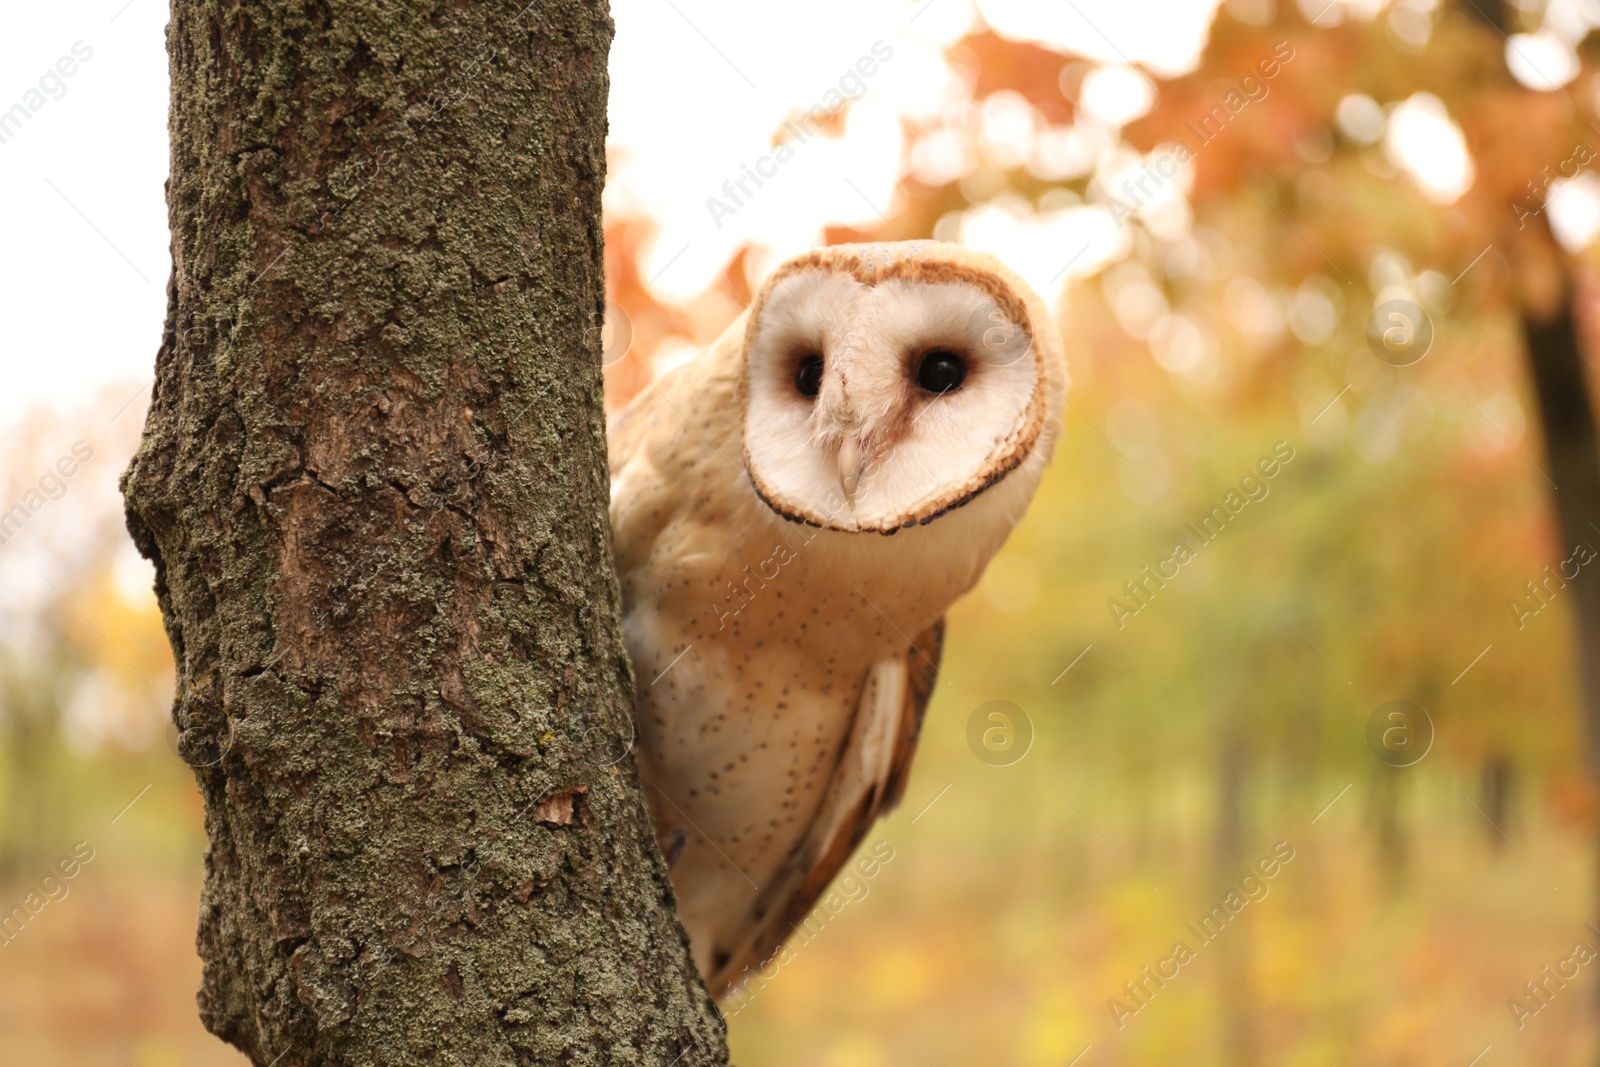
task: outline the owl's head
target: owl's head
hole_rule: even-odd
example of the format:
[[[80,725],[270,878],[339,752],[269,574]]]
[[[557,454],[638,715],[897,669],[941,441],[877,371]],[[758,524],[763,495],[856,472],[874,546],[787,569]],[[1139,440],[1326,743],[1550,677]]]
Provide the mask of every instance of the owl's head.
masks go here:
[[[745,463],[755,490],[774,511],[792,520],[841,531],[887,533],[929,522],[975,498],[1029,461],[1038,469],[1047,459],[1061,415],[1066,375],[1060,345],[1044,305],[1020,279],[991,257],[958,246],[920,241],[891,244],[833,246],[797,257],[778,267],[752,305],[746,325],[743,378]]]

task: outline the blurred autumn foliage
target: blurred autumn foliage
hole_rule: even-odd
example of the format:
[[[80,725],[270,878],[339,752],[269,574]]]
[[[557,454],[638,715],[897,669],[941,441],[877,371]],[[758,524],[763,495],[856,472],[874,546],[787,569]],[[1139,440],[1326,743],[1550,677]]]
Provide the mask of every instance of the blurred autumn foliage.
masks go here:
[[[1590,161],[1600,154],[1595,45],[1579,34],[1565,75],[1527,37],[1558,16],[1538,5],[1384,3],[1297,6],[1253,0],[1222,5],[1196,68],[1171,78],[999,32],[979,18],[941,57],[963,88],[958,99],[903,121],[906,149],[894,198],[869,220],[831,220],[818,230],[824,242],[937,237],[982,245],[1022,264],[1058,310],[1075,378],[1064,441],[1033,512],[951,621],[948,655],[904,808],[879,829],[896,859],[729,1024],[737,1063],[874,1067],[892,1064],[1470,1064],[1592,1064],[1600,1054],[1592,968],[1535,998],[1526,985],[1600,935],[1592,926],[1600,806],[1586,752],[1579,601],[1600,582],[1588,566],[1548,579],[1573,552],[1557,509],[1600,506],[1556,490],[1527,345],[1546,321],[1576,322],[1585,354],[1598,350]],[[0,953],[0,1063],[121,1061],[36,975],[51,977],[138,1064],[237,1062],[193,1022],[191,929],[202,833],[186,770],[162,741],[160,686],[162,643],[152,602],[118,599],[116,538],[77,551],[73,580],[6,631],[1,909],[89,827],[106,845],[75,889]],[[618,207],[606,217],[608,405],[613,410],[727,329],[773,264],[769,250],[746,244],[699,294],[670,297],[641,265],[660,228],[648,214]],[[1008,766],[973,758],[968,719],[992,699],[1022,708],[1027,744]],[[1296,856],[1211,944],[1187,932],[1281,841]],[[1375,308],[1408,302],[1432,344],[1409,364],[1371,343]],[[1373,716],[1397,699],[1422,709],[1414,762],[1373,746]],[[1293,454],[1213,540],[1188,531],[1282,448]],[[1181,539],[1195,551],[1174,578],[1128,590]],[[1180,941],[1196,952],[1174,977],[1149,979]],[[116,705],[144,727],[112,731],[98,710]],[[108,820],[149,782],[153,791],[114,826]],[[1593,410],[1581,384],[1567,408]],[[124,461],[106,448],[101,477]]]

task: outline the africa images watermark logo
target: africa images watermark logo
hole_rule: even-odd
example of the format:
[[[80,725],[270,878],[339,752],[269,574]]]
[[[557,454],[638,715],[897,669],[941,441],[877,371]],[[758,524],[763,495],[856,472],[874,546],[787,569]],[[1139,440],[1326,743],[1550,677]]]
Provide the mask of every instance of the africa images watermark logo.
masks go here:
[[[0,947],[8,946],[49,904],[64,901],[70,892],[70,883],[96,855],[95,849],[86,841],[78,841],[71,854],[60,859],[25,896],[21,903],[0,914]]]
[[[1107,1010],[1120,1031],[1126,1027],[1128,1020],[1148,1008],[1158,992],[1180,976],[1182,969],[1197,958],[1201,949],[1216,941],[1250,904],[1263,902],[1271,893],[1271,883],[1296,856],[1296,849],[1285,839],[1273,844],[1270,854],[1265,854],[1196,921],[1185,922],[1184,927],[1196,944],[1192,946],[1182,937],[1175,941],[1169,954],[1152,965],[1144,964],[1139,975],[1123,984],[1123,997],[1112,996],[1106,1001]]]
[[[720,229],[725,218],[735,213],[756,194],[747,184],[753,182],[756,189],[777,175],[779,167],[795,157],[798,146],[804,145],[836,118],[845,105],[863,97],[868,89],[867,80],[895,55],[893,48],[881,39],[872,44],[869,55],[863,55],[837,79],[836,84],[827,89],[818,103],[805,110],[798,118],[786,121],[780,131],[781,139],[773,152],[759,157],[752,164],[742,164],[740,176],[723,182],[721,190],[726,200],[714,196],[707,198],[706,205],[715,226]]]
[[[730,1018],[744,1010],[758,993],[775,979],[780,971],[794,961],[800,949],[808,945],[850,904],[863,902],[870,893],[871,883],[896,856],[893,846],[887,841],[880,841],[856,859],[829,888],[811,911],[791,928],[792,937],[759,966],[744,972],[730,993],[730,1000],[722,1006],[723,1016]]]
[[[70,55],[63,55],[39,76],[35,87],[25,91],[20,101],[0,111],[0,144],[4,144],[15,137],[24,125],[51,100],[61,100],[68,91],[66,80],[77,73],[81,63],[87,63],[94,55],[93,48],[80,39],[70,46]]]
[[[1151,565],[1144,566],[1138,576],[1123,583],[1127,601],[1114,597],[1108,599],[1107,607],[1119,630],[1125,628],[1127,620],[1143,611],[1168,582],[1177,578],[1182,568],[1198,556],[1198,550],[1216,540],[1229,523],[1236,520],[1250,503],[1264,501],[1271,493],[1270,483],[1296,456],[1296,450],[1287,441],[1278,441],[1269,454],[1260,457],[1256,465],[1239,480],[1237,490],[1230,489],[1219,504],[1215,505],[1196,522],[1185,523],[1185,534],[1177,540],[1170,555]],[[1189,534],[1194,536],[1194,544],[1190,543]]]
[[[1270,83],[1295,56],[1295,50],[1285,41],[1279,41],[1270,55],[1257,61],[1254,73],[1246,73],[1223,97],[1221,102],[1195,119],[1185,123],[1186,133],[1194,138],[1192,146],[1187,136],[1178,140],[1176,146],[1143,165],[1137,178],[1127,178],[1122,183],[1121,191],[1127,200],[1111,192],[1104,206],[1119,228],[1157,197],[1163,186],[1178,176],[1180,167],[1196,156],[1206,146],[1221,136],[1233,119],[1251,104],[1263,101],[1270,92]]]
[[[34,515],[50,503],[61,499],[68,492],[68,483],[94,455],[93,447],[80,439],[71,446],[69,454],[62,454],[51,467],[46,469],[34,485],[29,487],[18,500],[0,512],[0,545],[5,545],[13,539]]]

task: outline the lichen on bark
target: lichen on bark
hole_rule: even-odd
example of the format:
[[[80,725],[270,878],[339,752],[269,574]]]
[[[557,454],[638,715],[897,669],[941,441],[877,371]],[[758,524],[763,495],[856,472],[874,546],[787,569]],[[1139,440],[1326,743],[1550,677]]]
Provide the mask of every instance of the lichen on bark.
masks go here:
[[[130,533],[156,565],[157,591],[179,671],[174,716],[203,797],[209,843],[199,925],[203,1022],[260,1064],[725,1064],[723,1028],[690,963],[628,750],[633,683],[618,629],[618,588],[610,559],[598,336],[609,14],[598,0],[368,4],[337,0],[172,0],[169,308],[143,442],[123,480]]]

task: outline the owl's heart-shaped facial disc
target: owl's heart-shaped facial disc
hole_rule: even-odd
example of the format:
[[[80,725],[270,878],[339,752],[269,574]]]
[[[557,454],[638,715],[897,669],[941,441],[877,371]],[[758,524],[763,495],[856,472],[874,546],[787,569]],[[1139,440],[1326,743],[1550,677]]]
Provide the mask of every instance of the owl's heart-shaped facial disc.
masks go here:
[[[764,502],[787,518],[837,530],[886,533],[935,519],[996,483],[1025,458],[1039,434],[1044,416],[1044,373],[1027,307],[999,277],[908,254],[883,260],[833,251],[826,265],[797,261],[774,275],[752,312],[747,331],[745,449],[750,479]]]

